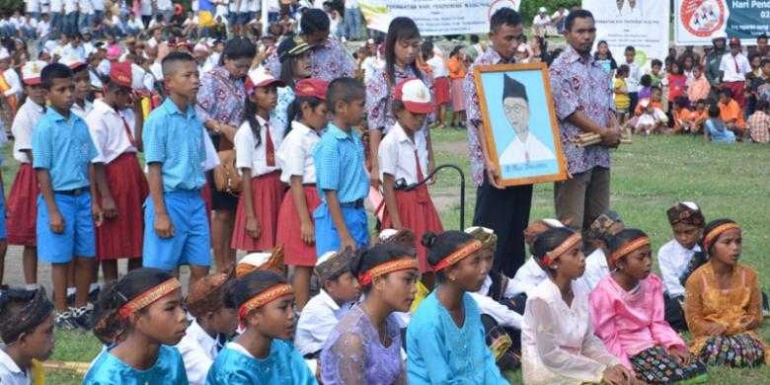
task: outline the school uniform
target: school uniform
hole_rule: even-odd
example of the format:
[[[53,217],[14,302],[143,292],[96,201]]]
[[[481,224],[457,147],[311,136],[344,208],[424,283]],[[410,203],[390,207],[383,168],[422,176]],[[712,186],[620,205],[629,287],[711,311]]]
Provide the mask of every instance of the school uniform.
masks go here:
[[[312,155],[313,149],[320,140],[319,134],[311,128],[297,121],[292,121],[292,129],[284,139],[277,153],[278,164],[281,169],[281,181],[290,186],[292,176],[302,176],[303,191],[309,216],[313,222],[313,212],[321,202],[316,187],[316,173]],[[306,244],[301,238],[301,223],[298,210],[294,203],[293,194],[289,191],[285,195],[278,214],[277,243],[283,245],[286,256],[285,261],[286,265],[311,267],[315,266],[317,258],[315,246]]]
[[[145,223],[143,247],[143,266],[171,270],[182,264],[210,266],[210,233],[205,205],[200,190],[205,185],[204,164],[206,153],[203,136],[203,123],[196,115],[192,105],[188,105],[184,112],[180,111],[171,99],[167,98],[161,106],[152,111],[144,125],[143,140],[147,165],[160,162],[165,206],[174,230],[174,236],[167,239],[160,238],[154,230],[155,209],[151,196],[145,201],[144,216]]]
[[[89,133],[86,123],[77,115],[70,113],[69,119],[64,117],[53,108],[49,108],[34,128],[32,139],[33,167],[37,170],[47,170],[50,176],[51,186],[58,211],[64,222],[64,233],[55,234],[50,227],[48,210],[42,195],[38,195],[36,231],[39,259],[48,263],[57,264],[70,262],[74,256],[83,257],[95,257],[95,244],[94,225],[92,216],[89,171],[90,163],[98,161],[98,154]]]
[[[96,230],[97,259],[102,260],[111,260],[121,258],[133,258],[142,256],[143,227],[142,206],[149,192],[147,181],[138,161],[134,114],[132,110],[117,111],[100,99],[95,101],[93,110],[85,118],[98,153],[98,161],[105,164],[105,171],[108,187],[117,207],[117,218],[111,220],[107,219]],[[101,203],[101,196],[97,196],[97,200]]]
[[[30,370],[22,370],[10,356],[5,352],[6,346],[1,344],[0,345],[0,382],[4,385],[28,385],[33,383],[32,374]]]
[[[215,338],[208,334],[200,325],[197,321],[193,321],[187,329],[185,335],[176,347],[182,356],[188,380],[191,385],[201,385],[205,384],[207,374],[219,352],[223,349],[226,339],[224,335],[220,335]]]
[[[88,114],[93,110],[93,103],[89,102],[90,101],[85,101],[82,107],[80,104],[74,103],[71,109],[72,114],[73,113],[82,119],[85,119]]]
[[[206,385],[229,384],[279,384],[306,385],[317,384],[317,381],[300,355],[288,342],[275,339],[270,342],[270,354],[264,359],[254,357],[246,348],[235,342],[228,343],[224,350],[216,359],[208,374],[206,381]]]
[[[380,168],[383,180],[385,174],[391,175],[397,181],[403,179],[405,184],[403,188],[396,188],[395,195],[397,208],[403,227],[410,229],[414,232],[416,239],[421,239],[426,232],[441,233],[443,229],[439,216],[432,202],[425,182],[415,189],[409,190],[405,188],[424,181],[428,171],[428,152],[419,150],[425,147],[425,137],[416,132],[413,140],[411,140],[397,121],[388,134],[384,137],[380,144],[378,153]],[[416,248],[421,273],[431,272],[427,259],[427,249],[419,243]],[[383,218],[383,228],[393,228],[391,216],[386,207]]]
[[[365,167],[364,147],[359,134],[354,130],[348,133],[337,127],[334,123],[330,123],[326,132],[316,146],[313,152],[313,158],[316,169],[316,181],[322,203],[314,210],[314,216],[316,223],[316,249],[317,255],[322,255],[329,251],[338,251],[341,243],[340,238],[332,219],[326,200],[325,191],[330,190],[336,191],[338,202],[341,208],[343,219],[351,236],[359,248],[368,246],[369,238],[366,213],[363,202],[369,191],[369,177]]]
[[[189,383],[186,374],[182,358],[178,350],[172,346],[161,345],[155,363],[149,368],[145,370],[137,370],[122,361],[107,350],[102,351],[89,368],[83,381],[83,385],[116,384],[173,384],[185,385]]]
[[[261,139],[258,146],[250,124],[246,120],[235,134],[236,166],[239,171],[244,168],[251,168],[251,180],[243,182],[251,184],[251,196],[254,213],[259,224],[260,233],[258,238],[252,238],[246,231],[247,214],[245,201],[246,197],[242,192],[239,198],[231,244],[234,249],[250,251],[262,251],[272,249],[276,244],[276,239],[278,215],[285,188],[280,179],[281,173],[276,160],[276,151],[280,146],[285,131],[285,127],[274,125],[258,116],[256,118],[261,127],[259,131]]]
[[[10,191],[7,203],[7,238],[9,244],[34,247],[36,243],[35,227],[37,212],[36,199],[39,193],[39,189],[36,175],[29,157],[23,150],[32,151],[32,136],[33,128],[45,113],[45,108],[28,98],[25,103],[20,107],[14,120],[11,129],[14,136],[13,157],[20,165]]]
[[[702,258],[702,252],[700,246],[696,245],[691,249],[686,249],[676,240],[672,239],[660,248],[657,255],[664,287],[663,295],[664,299],[665,319],[671,326],[678,330],[688,330],[682,305],[685,295],[685,289],[684,285],[689,275],[698,267],[698,263],[705,262],[705,258]]]
[[[352,302],[339,305],[325,290],[321,289],[319,293],[308,301],[302,311],[297,324],[297,329],[294,341],[294,345],[299,352],[305,357],[312,357],[320,353],[328,336],[338,323],[341,318],[349,311],[353,304]]]

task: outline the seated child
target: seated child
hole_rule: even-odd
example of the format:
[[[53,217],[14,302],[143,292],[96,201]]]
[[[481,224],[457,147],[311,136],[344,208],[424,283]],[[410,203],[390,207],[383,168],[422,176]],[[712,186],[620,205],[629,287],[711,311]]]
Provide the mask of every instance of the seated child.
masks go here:
[[[507,290],[513,298],[517,298],[517,302],[522,301],[526,304],[526,299],[530,290],[534,289],[544,280],[548,278],[546,273],[539,265],[536,258],[532,255],[518,270],[513,278],[509,283],[510,289]],[[535,237],[549,229],[565,227],[563,223],[555,219],[543,219],[530,224],[524,231],[524,238],[531,254]]]
[[[299,318],[294,344],[297,350],[306,358],[317,358],[328,336],[340,320],[360,297],[359,282],[351,272],[351,264],[354,258],[354,253],[350,249],[340,252],[329,252],[318,259],[314,271],[321,286],[320,292],[309,301],[303,309]]]
[[[674,329],[664,319],[662,285],[661,280],[655,275],[650,273],[652,266],[652,254],[649,239],[645,233],[636,229],[625,229],[609,240],[609,249],[611,253],[610,262],[613,268],[611,275],[602,279],[590,295],[591,315],[596,335],[601,338],[608,351],[618,357],[626,368],[634,370],[637,378],[648,383],[659,383],[678,382],[701,376],[705,378],[706,366],[690,354],[684,342]]]
[[[705,99],[700,99],[695,102],[695,109],[691,112],[690,117],[689,123],[690,133],[697,134],[703,132],[705,122],[708,118],[708,111],[707,104]]]
[[[94,333],[101,341],[112,344],[101,352],[88,369],[83,382],[89,385],[115,383],[188,383],[182,356],[174,346],[185,336],[186,316],[182,306],[181,285],[179,281],[166,271],[149,268],[141,268],[130,271],[118,281],[108,285],[101,293],[95,311],[95,319],[99,320],[94,328]]]
[[[639,100],[643,99],[647,99],[651,97],[652,77],[648,74],[646,74],[641,77],[640,82],[640,89],[638,93]]]
[[[0,347],[0,384],[23,384],[42,383],[43,371],[42,366],[39,361],[46,361],[51,355],[54,348],[54,328],[53,305],[46,297],[42,289],[31,291],[19,289],[11,289],[4,292],[0,298],[0,337],[3,343]]]
[[[563,383],[567,384],[600,383],[629,384],[634,377],[633,373],[622,365],[620,360],[607,351],[601,340],[595,335],[591,321],[587,289],[573,281],[583,274],[585,258],[581,250],[581,235],[568,228],[554,228],[546,231],[535,238],[532,252],[541,267],[549,277],[529,292],[522,328],[522,371],[524,383],[540,385]]]
[[[660,248],[658,254],[659,265],[663,279],[664,287],[665,320],[673,327],[678,330],[687,330],[682,304],[685,293],[684,285],[688,277],[705,262],[705,257],[698,243],[705,223],[705,219],[699,207],[694,202],[681,202],[671,207],[667,211],[668,220],[672,227],[674,238]]]
[[[657,107],[655,102],[646,99],[640,101],[637,108],[638,114],[636,122],[633,126],[636,132],[641,132],[647,135],[658,132],[662,132],[668,121],[668,118],[659,105]],[[653,91],[654,96],[655,91]]]
[[[189,314],[195,319],[186,330],[186,334],[176,347],[182,355],[190,384],[204,384],[209,370],[215,358],[227,342],[235,333],[237,325],[237,312],[230,292],[234,283],[229,274],[217,273],[205,277],[194,284],[186,300],[186,304]]]
[[[720,112],[720,117],[729,130],[735,133],[736,136],[741,137],[745,132],[747,128],[743,115],[743,111],[739,103],[734,99],[730,89],[721,89],[719,92],[719,100],[718,105]]]
[[[735,134],[727,126],[720,116],[720,108],[716,105],[711,104],[708,111],[709,119],[704,124],[704,139],[717,143],[734,143],[736,139]]]
[[[687,107],[689,102],[686,96],[679,96],[673,100],[673,108],[672,112],[673,122],[673,133],[686,133],[691,132],[691,126],[693,122],[692,117],[693,112],[690,111]]]
[[[689,350],[709,365],[721,365],[733,367],[755,366],[770,361],[770,347],[757,333],[762,323],[761,296],[757,273],[753,269],[738,262],[742,247],[742,231],[737,223],[728,219],[721,219],[710,222],[704,229],[701,247],[708,256],[708,262],[695,271],[687,280],[684,307],[688,325],[693,339]]]
[[[770,142],[770,115],[768,115],[768,110],[770,107],[770,103],[761,99],[756,102],[755,108],[755,112],[748,118],[747,123],[750,138],[753,142],[760,143],[766,143]]]
[[[295,319],[293,290],[284,277],[271,271],[254,271],[237,280],[233,289],[233,299],[238,308],[238,319],[245,331],[233,341],[228,343],[215,360],[207,376],[206,385],[228,384],[290,384],[302,385],[318,384],[302,357],[287,340],[291,339],[293,335]]]
[[[591,291],[595,288],[599,281],[610,274],[610,268],[608,264],[608,240],[625,228],[623,221],[615,211],[608,210],[596,219],[585,233],[586,237],[584,243],[588,249],[594,250],[586,257],[586,267],[583,276],[576,281],[581,282]]]

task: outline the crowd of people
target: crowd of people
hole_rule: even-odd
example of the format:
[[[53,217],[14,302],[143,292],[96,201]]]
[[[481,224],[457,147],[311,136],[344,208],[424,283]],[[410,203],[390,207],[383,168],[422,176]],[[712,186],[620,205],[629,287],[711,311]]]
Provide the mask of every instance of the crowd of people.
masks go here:
[[[412,18],[396,17],[381,40],[370,40],[353,56],[332,33],[334,13],[309,7],[296,24],[276,19],[265,36],[229,31],[230,39],[193,42],[165,27],[155,28],[148,39],[107,37],[105,43],[78,32],[44,42],[38,56],[13,67],[24,45],[0,52],[6,86],[14,73],[25,96],[5,94],[3,120],[11,123],[14,159],[20,164],[0,221],[3,257],[7,244],[23,246],[24,288],[3,288],[0,300],[0,382],[27,384],[37,378],[54,348],[54,329],[90,330],[105,345],[85,374],[84,383],[208,383],[374,384],[509,383],[505,376],[520,368],[526,384],[581,383],[629,384],[706,381],[709,366],[754,367],[770,361],[770,348],[757,332],[763,321],[763,299],[756,271],[740,262],[742,238],[740,225],[726,218],[708,222],[693,202],[679,202],[666,211],[674,237],[658,251],[662,278],[652,273],[652,244],[643,230],[628,227],[609,206],[610,174],[609,149],[619,146],[627,111],[641,110],[636,129],[654,133],[658,109],[667,113],[661,88],[633,89],[631,79],[640,73],[630,46],[626,64],[616,67],[605,43],[592,55],[596,31],[592,13],[574,8],[560,21],[567,44],[561,52],[549,52],[542,36],[531,49],[525,42],[521,15],[508,7],[491,15],[488,48],[472,37],[470,47],[455,47],[448,56],[423,37]],[[540,60],[548,64],[564,155],[571,178],[555,184],[555,219],[530,220],[533,185],[503,187],[485,139],[474,67]],[[467,128],[473,184],[478,186],[473,228],[446,232],[427,188],[436,166],[430,129],[444,126],[450,109],[450,124]],[[677,78],[675,59],[665,77],[655,64],[644,81],[655,76],[673,98],[670,114],[683,115],[681,97],[699,86]],[[729,90],[739,88],[725,64],[710,86],[737,115],[745,114]],[[503,105],[529,109],[524,86],[507,77],[502,98]],[[366,204],[372,187],[381,193],[381,205],[373,208],[378,235],[372,240]],[[38,281],[38,261],[51,266],[52,302]],[[517,134],[529,163],[534,139],[524,130]],[[600,137],[596,145],[582,146],[574,139],[586,132]],[[720,61],[740,68],[740,53],[722,55]],[[185,298],[179,277],[182,265],[190,272]],[[681,59],[695,72],[700,59]],[[735,122],[724,120],[725,131],[737,131]],[[118,262],[126,261],[128,273],[120,276]],[[161,8],[160,24],[174,12]],[[752,108],[762,110],[762,90]],[[689,344],[678,333],[689,330]],[[284,23],[298,29],[285,34]]]

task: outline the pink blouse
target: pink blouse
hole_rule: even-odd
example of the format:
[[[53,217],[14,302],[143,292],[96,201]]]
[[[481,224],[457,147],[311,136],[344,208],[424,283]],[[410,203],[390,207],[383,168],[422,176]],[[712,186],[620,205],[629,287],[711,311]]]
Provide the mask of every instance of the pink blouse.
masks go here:
[[[664,319],[664,306],[662,284],[661,280],[654,274],[650,274],[647,279],[643,280],[634,290],[628,291],[619,286],[612,276],[604,277],[590,295],[591,315],[596,335],[603,341],[609,352],[617,356],[626,367],[631,368],[629,358],[645,350],[655,346],[661,346],[667,349],[676,346],[686,349],[686,345],[678,334]]]

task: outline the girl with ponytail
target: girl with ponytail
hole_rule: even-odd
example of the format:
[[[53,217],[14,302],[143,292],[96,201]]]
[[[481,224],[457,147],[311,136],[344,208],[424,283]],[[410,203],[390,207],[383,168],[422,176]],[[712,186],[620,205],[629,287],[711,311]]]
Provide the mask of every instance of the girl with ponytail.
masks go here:
[[[174,346],[185,336],[185,329],[187,325],[185,312],[182,306],[181,287],[180,282],[167,272],[157,269],[141,268],[131,271],[118,281],[105,288],[99,298],[95,311],[96,324],[94,328],[95,335],[108,346],[93,362],[84,379],[83,384],[158,383],[188,384],[182,356]]]

